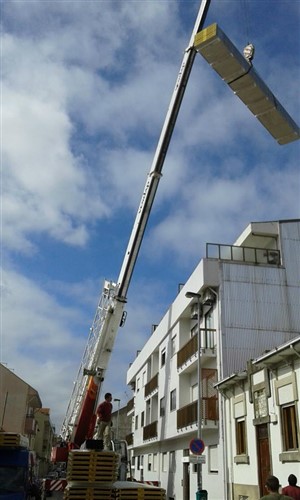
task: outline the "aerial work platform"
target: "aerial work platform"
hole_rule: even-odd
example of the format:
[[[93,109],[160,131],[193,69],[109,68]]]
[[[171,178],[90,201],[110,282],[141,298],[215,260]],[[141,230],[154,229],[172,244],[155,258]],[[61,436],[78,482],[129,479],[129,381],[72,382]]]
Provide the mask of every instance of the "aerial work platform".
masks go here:
[[[199,52],[249,109],[276,140],[280,144],[287,144],[300,138],[300,133],[299,128],[254,69],[252,64],[242,55],[216,23],[215,23],[195,35],[194,42],[194,46],[197,52]]]

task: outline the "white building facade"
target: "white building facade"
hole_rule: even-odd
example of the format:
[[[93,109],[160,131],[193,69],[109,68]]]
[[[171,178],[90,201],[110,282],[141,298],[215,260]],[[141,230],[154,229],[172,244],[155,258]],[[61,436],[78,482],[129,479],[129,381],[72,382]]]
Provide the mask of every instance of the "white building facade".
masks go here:
[[[269,472],[278,477],[283,487],[288,484],[287,478],[291,473],[300,478],[300,441],[299,426],[300,404],[299,398],[300,380],[300,335],[294,339],[248,362],[246,370],[235,374],[218,383],[218,388],[225,400],[226,453],[229,466],[229,484],[232,498],[236,499],[255,500],[267,492],[264,487]]]
[[[218,381],[244,369],[248,360],[255,358],[265,351],[293,339],[299,334],[300,316],[300,220],[281,221],[250,224],[233,245],[223,244],[207,244],[206,254],[178,294],[160,323],[128,370],[127,382],[134,389],[134,397],[128,408],[133,421],[132,432],[129,440],[135,480],[159,481],[167,492],[167,500],[189,500],[195,498],[197,489],[197,465],[191,464],[190,441],[197,436],[198,407],[198,369],[200,374],[201,400],[201,432],[205,447],[205,462],[202,466],[202,482],[210,500],[233,499],[230,475],[230,464],[226,447],[226,400],[220,396],[215,386]],[[187,291],[198,295],[193,298],[186,298]]]

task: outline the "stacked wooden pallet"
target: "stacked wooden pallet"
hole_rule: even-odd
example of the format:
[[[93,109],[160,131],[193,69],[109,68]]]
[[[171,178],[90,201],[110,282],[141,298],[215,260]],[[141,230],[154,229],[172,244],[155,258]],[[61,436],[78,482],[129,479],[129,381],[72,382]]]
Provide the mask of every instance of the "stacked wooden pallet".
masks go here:
[[[18,433],[10,432],[0,432],[0,446],[7,447],[28,447],[28,438]]]
[[[96,488],[90,487],[82,487],[68,486],[64,493],[64,500],[114,500],[113,491],[109,489],[97,486]]]
[[[64,500],[166,500],[165,490],[149,485],[126,481],[117,481],[118,468],[119,464],[119,455],[114,452],[102,452],[91,450],[78,450],[70,452],[69,456],[67,472],[67,479],[68,483],[64,493]]]
[[[64,500],[112,500],[112,485],[117,479],[119,460],[119,455],[114,452],[100,452],[92,450],[78,450],[70,452],[68,461],[67,476],[68,485],[64,493]]]
[[[125,484],[121,482],[116,482],[114,485],[114,500],[166,500],[166,494],[164,489],[144,484],[140,484],[127,482]]]

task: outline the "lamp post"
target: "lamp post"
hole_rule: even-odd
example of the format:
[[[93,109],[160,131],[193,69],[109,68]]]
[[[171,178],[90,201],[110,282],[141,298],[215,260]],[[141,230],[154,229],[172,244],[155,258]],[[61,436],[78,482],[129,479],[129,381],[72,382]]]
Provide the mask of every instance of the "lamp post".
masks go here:
[[[119,435],[119,419],[120,403],[120,399],[116,398],[114,398],[114,401],[118,402],[117,418],[116,435],[116,439],[118,439]]]
[[[197,437],[200,441],[202,438],[202,391],[201,368],[201,340],[200,321],[201,301],[200,303],[201,294],[193,292],[186,292],[185,296],[188,298],[195,298],[197,301],[197,334],[198,358],[197,367],[198,389],[197,421],[198,427],[197,433]],[[197,461],[197,487],[196,500],[201,500],[207,499],[207,494],[206,490],[202,490],[202,463]]]

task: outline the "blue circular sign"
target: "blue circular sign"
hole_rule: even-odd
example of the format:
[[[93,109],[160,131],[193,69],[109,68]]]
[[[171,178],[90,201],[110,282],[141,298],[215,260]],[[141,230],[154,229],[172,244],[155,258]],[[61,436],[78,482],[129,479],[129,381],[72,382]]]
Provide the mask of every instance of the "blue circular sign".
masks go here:
[[[203,452],[205,448],[205,445],[202,439],[196,438],[195,438],[190,441],[190,445],[189,447],[191,452],[196,455],[201,455]]]

